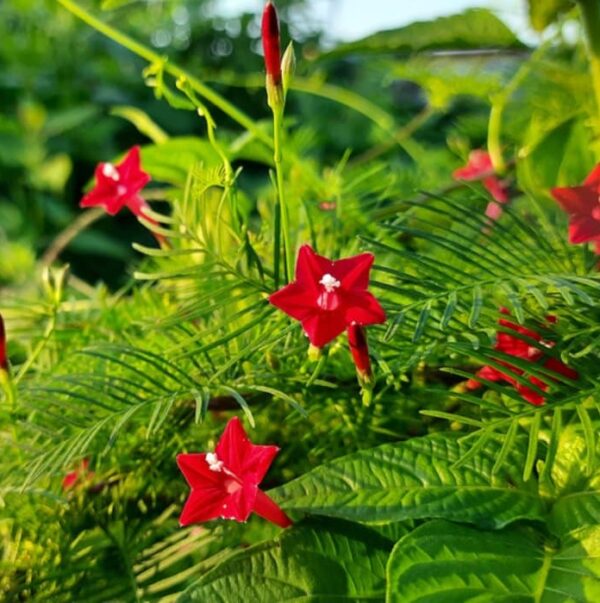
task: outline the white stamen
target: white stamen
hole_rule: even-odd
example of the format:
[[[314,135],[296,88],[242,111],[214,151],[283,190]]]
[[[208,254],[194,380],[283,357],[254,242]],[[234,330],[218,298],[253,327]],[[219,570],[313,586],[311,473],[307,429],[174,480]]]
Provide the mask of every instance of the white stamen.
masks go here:
[[[110,163],[104,163],[102,170],[103,175],[115,181],[115,182],[120,179],[120,175],[114,165]]]
[[[341,285],[340,281],[336,279],[333,275],[327,273],[323,275],[323,276],[319,282],[321,284],[325,287],[325,290],[329,293],[333,292],[337,288]]]
[[[210,470],[216,472],[221,472],[223,469],[223,461],[220,461],[215,453],[207,453],[205,459],[208,465]]]

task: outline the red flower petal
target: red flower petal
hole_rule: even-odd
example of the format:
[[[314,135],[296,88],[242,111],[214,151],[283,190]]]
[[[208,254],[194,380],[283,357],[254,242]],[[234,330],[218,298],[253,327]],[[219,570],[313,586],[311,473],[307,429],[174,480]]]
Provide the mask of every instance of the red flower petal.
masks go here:
[[[585,186],[600,186],[600,163],[598,163],[586,178],[584,182]]]
[[[185,526],[194,523],[203,522],[221,518],[223,511],[228,509],[223,509],[225,502],[225,497],[222,489],[214,488],[193,489],[184,505],[179,521],[181,526]]]
[[[492,221],[497,221],[503,214],[504,210],[501,204],[495,201],[490,201],[486,208],[485,215]]]
[[[559,187],[551,189],[551,193],[555,199],[568,214],[576,215],[589,216],[594,207],[598,204],[598,193],[594,188],[586,186],[575,186],[573,187]]]
[[[548,369],[556,373],[573,380],[577,380],[579,376],[578,372],[568,366],[558,359],[551,357],[544,362],[544,366]]]
[[[544,405],[545,399],[543,395],[539,393],[528,387],[518,383],[515,386],[517,392],[528,402],[534,405],[539,406]],[[544,391],[547,389],[547,385],[538,379],[532,377],[530,380],[534,386],[535,385]]]
[[[342,287],[346,290],[357,289],[364,290],[368,288],[369,282],[370,270],[375,259],[373,254],[369,253],[364,253],[352,257],[343,259],[333,262],[333,270],[332,275],[342,282]]]
[[[472,181],[477,180],[481,180],[487,176],[493,175],[494,170],[491,158],[488,152],[481,150],[475,150],[470,152],[467,164],[462,168],[457,169],[453,173],[453,177],[458,180]]]
[[[386,320],[386,316],[385,312],[379,303],[373,295],[366,291],[351,294],[347,296],[345,318],[346,324],[356,323],[362,326],[374,324],[383,324]]]
[[[507,203],[509,200],[508,192],[506,188],[503,184],[496,176],[490,176],[483,179],[483,184],[484,186],[495,200],[500,203]]]
[[[279,451],[279,447],[255,445],[250,442],[239,418],[233,417],[228,423],[215,449],[218,458],[224,462],[226,467],[244,480],[251,479],[257,484],[261,482]]]
[[[255,512],[265,519],[283,528],[290,527],[293,523],[290,519],[276,503],[265,493],[259,490],[257,494],[255,506]]]
[[[323,275],[327,273],[333,273],[334,266],[334,262],[318,254],[308,245],[303,245],[299,250],[296,266],[295,281],[300,286],[305,289],[317,291],[320,289],[319,282]]]
[[[337,312],[322,312],[320,313],[315,313],[302,321],[302,326],[312,345],[320,348],[327,344],[344,332],[348,323],[344,314]]]
[[[211,470],[206,460],[206,453],[194,453],[190,454],[181,454],[177,455],[176,460],[178,466],[188,483],[192,489],[204,487],[209,485],[218,486],[222,483],[222,478],[219,473]]]
[[[600,236],[600,221],[596,220],[591,217],[578,215],[573,217],[572,216],[569,226],[569,241],[574,244],[578,244],[593,241]]]
[[[312,290],[309,294],[298,282],[293,282],[269,296],[269,302],[276,307],[280,309],[293,318],[297,320],[302,321],[308,318],[316,311],[317,307],[316,300],[317,292]]]
[[[542,336],[534,331],[505,319],[501,318],[498,323],[507,329],[515,331],[515,335],[505,332],[498,332],[496,345],[494,349],[509,355],[530,361],[533,364],[540,363],[545,353],[542,347],[538,347],[520,337],[525,337],[537,343],[542,341]],[[492,381],[505,381],[513,385],[526,401],[535,405],[540,405],[544,403],[544,396],[525,385],[517,381],[513,375],[523,375],[524,371],[504,361],[500,362],[509,372],[505,373],[493,367],[485,366],[479,370],[476,376]],[[543,361],[544,367],[572,379],[578,379],[578,373],[557,359],[550,357]],[[548,384],[533,375],[528,378],[532,386],[536,386],[544,392],[548,389]],[[468,389],[476,389],[477,378],[473,378],[468,381],[466,385]],[[556,318],[548,315],[547,321],[555,324]],[[510,312],[505,308],[500,308],[501,313],[506,315]]]

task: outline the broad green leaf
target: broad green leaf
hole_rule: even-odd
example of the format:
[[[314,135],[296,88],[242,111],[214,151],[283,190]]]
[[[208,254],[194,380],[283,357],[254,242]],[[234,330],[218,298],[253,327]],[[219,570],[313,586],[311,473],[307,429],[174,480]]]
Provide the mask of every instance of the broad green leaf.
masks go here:
[[[529,8],[529,14],[532,27],[538,31],[543,31],[549,25],[554,22],[561,13],[571,9],[574,5],[573,0],[528,0]]]
[[[600,525],[600,491],[597,487],[584,491],[574,492],[565,495],[558,499],[553,506],[548,523],[550,530],[558,536],[562,536],[576,531],[587,526],[596,525]]]
[[[433,603],[461,603],[465,601],[519,603],[561,603],[565,601],[598,601],[600,596],[600,527],[589,528],[578,539],[568,538],[561,547],[552,541],[544,542],[542,534],[527,528],[510,528],[497,532],[487,532],[443,521],[432,521],[416,529],[398,542],[390,557],[387,570],[387,603],[408,603],[415,601]]]
[[[555,127],[551,124],[543,122],[536,126],[532,118],[532,125],[526,139],[522,160],[518,165],[518,173],[526,185],[533,188],[546,188],[557,185],[567,186],[582,181],[593,162],[591,155],[589,132],[581,121],[577,119],[567,120]],[[540,136],[534,131],[548,126],[548,130],[542,130]]]
[[[561,537],[582,528],[600,524],[600,472],[588,475],[586,459],[588,455],[587,444],[580,427],[568,426],[561,430],[558,440],[554,460],[548,478],[541,479],[540,486],[541,493],[554,501],[549,515],[548,526],[552,532]]]
[[[418,22],[396,29],[376,33],[361,40],[340,46],[323,56],[338,56],[353,53],[373,52],[382,53],[409,53],[427,50],[454,49],[511,48],[520,48],[524,46],[509,28],[488,9],[470,9],[460,14],[440,18],[430,21]]]
[[[162,143],[143,147],[141,153],[143,168],[148,171],[154,180],[161,182],[165,182],[179,186],[184,186],[190,169],[197,165],[202,165],[205,169],[222,165],[220,159],[209,142],[195,137],[179,137],[170,139]]]
[[[383,601],[385,592],[385,567],[393,542],[366,527],[341,521],[315,520],[298,525],[284,532],[275,540],[254,546],[231,557],[189,587],[178,600],[182,603],[197,601],[202,603],[215,602],[236,602],[269,603],[294,600],[303,601],[355,601],[365,599],[372,601]]]
[[[342,518],[364,522],[382,522],[424,518],[442,518],[471,523],[481,526],[498,528],[519,519],[542,519],[543,506],[532,482],[523,483],[521,473],[525,455],[522,440],[517,441],[502,468],[493,475],[492,470],[501,445],[496,442],[488,442],[484,448],[458,468],[452,466],[469,452],[471,444],[449,435],[434,435],[362,451],[323,465],[273,492],[287,510]]]
[[[490,97],[502,88],[502,77],[498,71],[490,69],[488,65],[489,57],[485,57],[475,61],[472,57],[462,60],[454,56],[448,57],[428,57],[419,56],[393,64],[393,73],[396,77],[418,83],[425,90],[429,102],[433,107],[446,108],[455,97],[463,95],[475,96],[488,102]]]

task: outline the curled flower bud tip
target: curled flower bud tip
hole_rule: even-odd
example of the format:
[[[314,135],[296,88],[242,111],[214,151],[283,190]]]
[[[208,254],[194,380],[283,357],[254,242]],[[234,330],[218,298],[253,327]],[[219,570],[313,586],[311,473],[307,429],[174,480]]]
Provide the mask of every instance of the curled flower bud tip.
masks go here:
[[[285,51],[281,63],[282,81],[284,92],[286,95],[289,88],[291,80],[295,72],[296,62],[294,50],[292,41],[290,42]]]

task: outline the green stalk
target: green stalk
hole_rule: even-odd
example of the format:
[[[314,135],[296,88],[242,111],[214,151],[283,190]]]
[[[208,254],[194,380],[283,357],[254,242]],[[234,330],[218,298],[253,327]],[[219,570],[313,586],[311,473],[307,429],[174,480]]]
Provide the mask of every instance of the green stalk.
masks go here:
[[[581,15],[587,40],[587,44],[590,64],[590,69],[599,117],[600,119],[600,2],[597,0],[579,0]]]
[[[274,146],[272,139],[255,124],[252,119],[220,95],[193,76],[181,68],[166,61],[164,71],[177,79],[184,78],[197,93],[250,132],[259,139],[270,147]],[[75,16],[96,30],[150,63],[164,62],[164,58],[138,42],[95,17],[72,0],[57,0],[61,5]]]
[[[284,278],[288,283],[293,273],[292,255],[290,242],[289,219],[288,208],[286,204],[284,191],[282,158],[283,114],[283,105],[273,107],[274,143],[274,160],[276,175],[277,190],[278,200],[277,204],[279,212],[275,213],[280,215],[280,230],[282,234],[284,253]]]
[[[517,71],[513,77],[503,89],[492,100],[492,107],[490,113],[488,128],[487,148],[490,155],[495,172],[501,174],[505,172],[507,166],[502,154],[501,136],[502,120],[504,111],[512,96],[530,73],[538,59],[544,54],[546,49],[549,45],[549,40],[538,48],[532,55]]]

